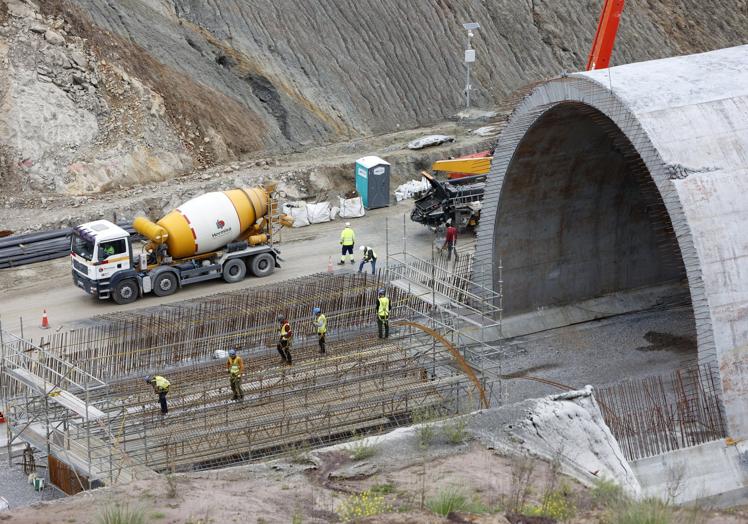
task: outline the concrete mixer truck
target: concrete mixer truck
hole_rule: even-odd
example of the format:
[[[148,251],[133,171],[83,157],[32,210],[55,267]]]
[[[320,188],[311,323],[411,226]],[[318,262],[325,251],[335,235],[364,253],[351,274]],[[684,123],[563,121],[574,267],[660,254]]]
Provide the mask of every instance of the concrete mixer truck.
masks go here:
[[[160,296],[171,295],[184,285],[219,278],[229,282],[239,282],[248,272],[259,277],[270,275],[278,265],[279,251],[274,247],[273,234],[281,227],[293,224],[289,217],[274,213],[277,207],[273,185],[262,188],[240,189],[207,193],[186,202],[170,212],[155,223],[144,217],[136,217],[132,227],[147,240],[140,253],[136,253],[129,233],[111,222],[100,220],[79,225],[73,229],[71,244],[72,273],[74,283],[88,293],[101,299],[112,298],[117,304],[129,304],[148,292]]]

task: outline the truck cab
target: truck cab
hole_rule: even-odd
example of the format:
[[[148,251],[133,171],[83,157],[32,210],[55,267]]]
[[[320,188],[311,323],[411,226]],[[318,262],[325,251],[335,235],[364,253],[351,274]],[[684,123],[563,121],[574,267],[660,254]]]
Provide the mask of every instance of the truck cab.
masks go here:
[[[98,298],[105,299],[110,297],[113,284],[112,277],[116,274],[120,275],[133,272],[135,264],[130,236],[128,232],[115,224],[105,220],[99,220],[80,225],[73,229],[71,243],[72,274],[74,283],[86,292]]]

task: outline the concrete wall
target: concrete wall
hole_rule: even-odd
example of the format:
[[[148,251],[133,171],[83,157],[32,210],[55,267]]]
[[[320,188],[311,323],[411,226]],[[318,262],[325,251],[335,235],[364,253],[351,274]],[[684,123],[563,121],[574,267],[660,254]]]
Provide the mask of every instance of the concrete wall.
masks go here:
[[[748,482],[744,471],[740,466],[741,454],[745,451],[737,446],[728,446],[722,441],[715,441],[689,448],[683,449],[636,461],[629,463],[641,485],[643,497],[654,497],[676,503],[685,503],[697,501],[709,506],[726,507],[744,503],[747,493],[745,486]]]
[[[589,107],[592,113],[605,115],[595,123],[605,128],[609,119],[639,156],[667,214],[686,271],[694,313],[700,361],[718,363],[721,373],[723,396],[730,435],[737,439],[748,437],[748,263],[748,107],[748,45],[713,52],[628,65],[554,79],[538,86],[518,104],[498,142],[484,202],[483,218],[478,235],[477,264],[490,264],[499,254],[502,238],[514,238],[511,224],[502,230],[503,203],[511,190],[511,166],[528,132],[550,111],[560,105],[574,103]],[[537,288],[536,278],[549,283],[552,271],[527,273],[527,280],[518,284]],[[589,185],[609,175],[602,165],[588,174]],[[569,263],[562,257],[546,261],[546,267],[560,269]],[[573,235],[580,224],[568,222],[559,231]],[[590,257],[596,257],[595,243],[579,246]],[[608,236],[610,224],[601,219],[598,235]],[[556,142],[546,155],[567,153]],[[595,281],[594,264],[581,275]],[[646,252],[648,237],[644,236],[637,257]],[[544,307],[544,303],[531,303],[529,296],[524,307]],[[547,293],[534,296],[546,302],[554,298]],[[587,160],[578,152],[573,161],[582,164]],[[584,198],[578,187],[571,201]],[[529,243],[541,244],[541,236],[533,236]],[[647,272],[654,279],[664,268]],[[532,183],[545,185],[544,176]],[[527,234],[519,228],[517,236],[521,238]],[[542,244],[531,248],[541,253]],[[636,221],[628,227],[633,232]],[[600,209],[603,218],[608,210]]]

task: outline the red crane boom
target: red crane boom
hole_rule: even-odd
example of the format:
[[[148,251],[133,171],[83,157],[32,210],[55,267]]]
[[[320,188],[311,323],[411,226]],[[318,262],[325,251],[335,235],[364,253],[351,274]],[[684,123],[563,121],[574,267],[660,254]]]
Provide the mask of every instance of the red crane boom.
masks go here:
[[[625,0],[605,0],[588,60],[586,69],[588,70],[608,68],[615,41],[621,15],[624,8]]]

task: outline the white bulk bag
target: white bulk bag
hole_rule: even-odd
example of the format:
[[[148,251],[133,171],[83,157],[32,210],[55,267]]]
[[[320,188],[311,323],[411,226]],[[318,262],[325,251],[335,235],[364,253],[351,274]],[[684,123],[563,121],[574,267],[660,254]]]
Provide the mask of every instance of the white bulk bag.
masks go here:
[[[299,201],[297,202],[288,202],[283,205],[283,212],[293,218],[293,227],[295,228],[307,226],[310,224],[308,216],[307,205],[304,201]]]
[[[322,223],[327,222],[331,220],[331,208],[329,202],[321,202],[314,204],[307,204],[307,213],[309,222],[313,224]]]
[[[365,216],[365,211],[361,197],[355,197],[357,198],[348,199],[340,198],[340,214],[341,218],[355,218]]]

